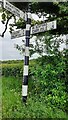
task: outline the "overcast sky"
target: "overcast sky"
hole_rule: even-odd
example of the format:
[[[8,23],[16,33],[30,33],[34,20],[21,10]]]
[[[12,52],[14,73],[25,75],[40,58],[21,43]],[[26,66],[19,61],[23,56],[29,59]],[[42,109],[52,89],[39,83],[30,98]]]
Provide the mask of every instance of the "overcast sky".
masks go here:
[[[11,39],[11,36],[9,32],[9,26],[5,34],[4,38],[0,37],[0,60],[16,60],[23,59],[24,58],[22,54],[20,54],[20,53],[14,46],[14,44],[18,44],[21,45],[22,43],[22,39],[26,39],[21,37],[16,39]],[[4,30],[5,24],[4,26],[1,22],[1,13],[0,16],[0,33],[1,35]],[[61,47],[61,49],[66,45],[62,44]],[[32,16],[36,19],[38,19],[37,16]],[[11,19],[9,23],[13,23],[13,19],[12,21]],[[37,55],[36,53],[34,57],[35,57],[36,59]],[[65,35],[64,38],[65,39],[66,39]],[[33,40],[34,40],[34,39],[33,38]],[[32,40],[31,39],[31,41],[32,41]]]
[[[8,30],[7,30],[5,34],[4,38],[0,37],[0,60],[7,60],[11,59],[9,60],[14,59],[22,59],[23,57],[24,56],[20,55],[19,51],[15,48],[14,49],[14,44],[18,42],[20,42],[21,40],[21,38],[17,40],[18,41],[16,42],[17,41],[15,40],[11,40],[11,36]],[[4,25],[1,24],[1,21],[0,24],[0,33],[2,33],[4,29]]]

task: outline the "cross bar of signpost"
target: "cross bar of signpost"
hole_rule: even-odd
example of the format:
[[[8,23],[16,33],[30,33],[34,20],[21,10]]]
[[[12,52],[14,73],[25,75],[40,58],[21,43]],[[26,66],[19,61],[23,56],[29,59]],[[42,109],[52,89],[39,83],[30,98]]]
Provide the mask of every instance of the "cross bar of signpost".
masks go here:
[[[54,29],[56,29],[56,20],[53,21],[40,24],[37,24],[31,27],[31,31],[30,34],[33,35],[43,32]],[[22,30],[13,31],[11,34],[11,39],[13,39],[25,36],[25,33],[26,29],[22,29]]]

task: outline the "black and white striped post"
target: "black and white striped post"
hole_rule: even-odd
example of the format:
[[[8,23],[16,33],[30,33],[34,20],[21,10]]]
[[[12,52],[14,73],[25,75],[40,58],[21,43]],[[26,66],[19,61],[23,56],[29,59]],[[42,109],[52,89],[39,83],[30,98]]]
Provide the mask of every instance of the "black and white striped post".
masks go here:
[[[28,84],[28,75],[29,77],[28,73],[29,59],[29,45],[30,37],[31,23],[31,3],[27,3],[29,4],[28,7],[28,11],[27,16],[26,20],[27,18],[26,25],[26,31],[25,40],[26,38],[25,43],[25,54],[24,58],[25,56],[24,60],[24,64],[23,77],[22,91],[22,98],[23,102],[27,103],[26,102],[27,98]]]

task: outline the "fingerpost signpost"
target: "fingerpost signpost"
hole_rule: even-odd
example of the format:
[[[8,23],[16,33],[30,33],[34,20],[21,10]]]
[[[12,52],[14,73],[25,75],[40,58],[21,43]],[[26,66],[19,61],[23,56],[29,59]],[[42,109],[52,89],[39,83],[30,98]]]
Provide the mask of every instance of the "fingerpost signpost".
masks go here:
[[[16,16],[21,18],[25,20],[25,15],[27,20],[26,21],[26,29],[24,29],[12,32],[11,37],[12,39],[21,37],[25,36],[25,49],[24,64],[23,76],[22,89],[22,99],[25,104],[27,99],[28,84],[28,77],[29,77],[28,73],[29,59],[29,47],[30,35],[32,35],[43,32],[54,29],[56,29],[56,20],[49,22],[37,25],[36,23],[36,25],[31,27],[31,3],[29,2],[28,6],[28,10],[26,14],[22,11],[20,10],[16,7],[10,3],[6,0],[1,1],[3,0],[1,0],[0,3],[1,4],[2,2],[3,5],[2,6],[7,10]]]

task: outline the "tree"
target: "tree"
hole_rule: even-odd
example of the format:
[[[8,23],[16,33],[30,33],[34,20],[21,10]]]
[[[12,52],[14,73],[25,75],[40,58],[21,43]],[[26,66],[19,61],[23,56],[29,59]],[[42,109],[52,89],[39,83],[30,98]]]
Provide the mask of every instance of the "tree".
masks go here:
[[[47,20],[44,22],[55,20],[57,20],[57,29],[46,32],[47,33],[36,34],[36,38],[35,42],[36,40],[36,44],[34,47],[32,44],[29,46],[33,48],[32,49],[30,48],[30,52],[31,50],[30,54],[32,54],[36,52],[40,53],[42,55],[43,52],[47,52],[47,54],[52,54],[59,53],[58,49],[60,44],[65,41],[61,40],[63,39],[59,39],[59,41],[57,41],[57,37],[61,35],[67,34],[68,30],[68,15],[67,17],[68,13],[68,2],[32,2],[31,8],[31,12],[36,14],[40,17],[43,16],[47,17]],[[25,28],[26,24],[26,22],[22,19],[21,18],[17,21],[15,17],[16,16],[14,16],[10,13],[7,11],[5,13],[5,9],[3,9],[2,19],[2,23],[4,23],[6,20],[7,18],[7,21],[5,25],[5,29],[3,33],[2,34],[3,37],[5,32],[6,32],[7,26],[8,23],[11,18],[14,17],[14,24],[11,24],[10,27],[10,32],[12,32],[13,28],[13,26],[16,26],[18,30],[20,27],[21,29]],[[13,3],[16,7],[20,7],[18,8],[20,9],[27,12],[27,9],[28,3],[24,2],[23,3],[22,5],[21,2],[17,2],[19,3]],[[43,22],[42,20],[41,22],[32,20],[32,27],[35,24],[39,24]],[[21,47],[17,45],[16,48],[17,48],[21,51],[23,50],[24,52],[24,48]],[[39,43],[41,42],[43,41],[44,44],[42,48],[42,45],[39,45]],[[39,39],[40,42],[39,42],[38,43],[37,39]],[[53,40],[52,42],[53,38],[55,38],[54,42]],[[50,14],[49,15],[49,16],[46,15]],[[45,36],[49,35],[48,36],[48,37]]]
[[[54,32],[53,30],[53,35],[54,33],[61,34],[67,34],[68,24],[67,20],[68,22],[68,15],[67,17],[68,13],[68,2],[63,2],[61,3],[57,2],[59,3],[55,2],[54,3],[52,2],[36,2],[38,3],[34,2],[32,4],[32,10],[31,8],[32,13],[38,14],[40,11],[42,16],[43,13],[49,14],[48,21],[50,21],[56,19],[57,21],[57,28]],[[26,5],[26,1],[25,3],[24,1],[22,5],[21,2],[17,2],[19,3],[13,3],[15,6],[24,11],[27,11],[27,7],[28,3]],[[25,23],[24,24],[25,20],[21,26],[21,24],[23,20],[19,20],[18,22],[18,24],[15,25],[19,27],[17,28],[21,27],[19,28],[23,28]],[[5,22],[6,16],[4,13],[4,10],[3,8],[3,13],[2,17]],[[20,22],[20,25],[19,23]]]
[[[49,21],[48,22],[53,20],[57,20],[57,29],[55,30],[48,31],[47,33],[43,33],[39,34],[36,35],[36,41],[35,39],[36,43],[36,44],[33,50],[33,45],[32,48],[31,50],[30,48],[31,54],[37,52],[41,54],[42,54],[44,48],[45,48],[45,52],[46,50],[48,54],[48,49],[50,54],[51,51],[52,54],[59,53],[58,49],[60,44],[63,42],[65,42],[61,39],[60,38],[58,42],[56,41],[58,36],[62,35],[67,34],[68,30],[68,15],[67,17],[68,11],[68,2],[56,3],[57,2],[52,3],[54,2],[44,2],[46,3],[40,2],[42,3],[38,2],[40,3],[32,3],[32,13],[34,13],[41,16],[38,17],[45,16],[46,16],[46,18],[48,13],[49,15],[47,19],[45,22]],[[22,19],[19,19],[15,25],[18,27],[16,28],[25,28],[25,23],[26,22],[22,21]],[[32,25],[37,24],[35,23],[40,24],[40,23],[41,22],[37,21],[32,20]],[[44,47],[43,49],[42,44],[40,47],[39,43],[41,42],[44,41]],[[52,45],[51,47],[51,43],[53,43],[52,38],[55,38],[54,43],[53,47]],[[46,36],[47,35],[50,36],[49,40]],[[45,39],[40,39],[44,37],[41,36],[45,36],[44,38]],[[20,46],[17,47],[20,48]],[[41,23],[43,22],[42,20]],[[40,42],[37,41],[39,40]],[[47,50],[46,49],[47,47]]]

